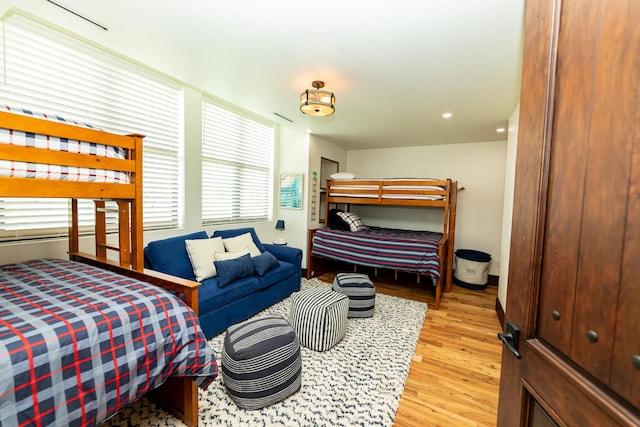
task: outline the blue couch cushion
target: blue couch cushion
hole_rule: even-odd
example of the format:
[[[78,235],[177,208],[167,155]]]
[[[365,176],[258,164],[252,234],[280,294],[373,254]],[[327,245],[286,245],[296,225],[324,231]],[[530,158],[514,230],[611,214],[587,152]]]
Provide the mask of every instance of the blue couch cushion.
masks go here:
[[[185,240],[206,239],[208,238],[206,231],[198,232],[151,242],[144,248],[145,260],[150,264],[148,268],[164,273],[191,280],[196,280],[193,270],[186,248]]]
[[[264,251],[261,255],[257,256],[251,258],[255,271],[258,276],[262,276],[270,270],[279,266],[280,265],[277,259],[274,255],[267,251]]]
[[[216,230],[211,237],[220,237],[224,239],[229,238],[235,237],[243,234],[250,233],[255,244],[261,252],[265,252],[265,248],[260,241],[253,227],[245,227],[247,228],[242,228],[227,230]]]
[[[260,290],[271,286],[290,277],[296,275],[296,270],[295,266],[287,262],[279,261],[279,266],[270,270],[263,276],[259,278],[259,283]]]
[[[199,315],[209,313],[219,308],[236,301],[246,296],[253,294],[261,289],[258,276],[252,275],[238,279],[226,286],[220,287],[218,284],[218,277],[209,278],[203,281],[198,289]]]
[[[227,260],[213,261],[216,268],[218,279],[218,287],[224,287],[238,279],[252,275],[255,273],[253,263],[249,254],[247,254],[236,258]]]

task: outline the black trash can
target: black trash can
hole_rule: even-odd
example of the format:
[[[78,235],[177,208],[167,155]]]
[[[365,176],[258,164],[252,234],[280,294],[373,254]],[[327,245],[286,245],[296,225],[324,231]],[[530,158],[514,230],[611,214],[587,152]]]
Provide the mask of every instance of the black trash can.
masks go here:
[[[486,288],[488,281],[489,266],[491,259],[491,255],[487,253],[475,250],[467,249],[460,249],[455,251],[456,259],[456,268],[454,272],[454,283],[459,286],[469,289],[478,290],[482,290]]]

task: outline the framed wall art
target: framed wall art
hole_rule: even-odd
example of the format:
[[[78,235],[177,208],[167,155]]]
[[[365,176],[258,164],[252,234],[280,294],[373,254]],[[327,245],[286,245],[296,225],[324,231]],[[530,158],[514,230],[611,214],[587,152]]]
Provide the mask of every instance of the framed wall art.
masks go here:
[[[279,207],[289,209],[302,209],[303,197],[303,174],[282,173],[280,176],[279,201]]]

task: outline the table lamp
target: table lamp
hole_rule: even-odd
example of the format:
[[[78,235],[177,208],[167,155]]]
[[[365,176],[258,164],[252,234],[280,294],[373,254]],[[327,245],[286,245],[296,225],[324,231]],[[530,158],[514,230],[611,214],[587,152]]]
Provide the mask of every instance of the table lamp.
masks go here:
[[[275,228],[276,232],[274,243],[277,244],[283,245],[287,244],[285,237],[284,231],[285,229],[285,224],[284,220],[277,220]]]

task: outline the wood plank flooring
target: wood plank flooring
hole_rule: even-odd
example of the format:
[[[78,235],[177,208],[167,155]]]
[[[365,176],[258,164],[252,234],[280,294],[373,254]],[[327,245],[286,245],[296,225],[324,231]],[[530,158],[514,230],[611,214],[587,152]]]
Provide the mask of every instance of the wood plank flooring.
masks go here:
[[[392,272],[380,270],[375,277],[373,269],[358,268],[358,272],[367,272],[376,285],[377,292],[423,302],[429,305],[403,394],[396,415],[394,427],[461,426],[496,426],[502,346],[496,336],[501,328],[495,309],[497,286],[490,286],[481,291],[470,290],[453,285],[453,292],[443,293],[440,309],[435,311],[435,293],[423,284],[416,284],[415,275],[400,273],[396,281]],[[350,271],[345,268],[319,276],[321,280],[332,283],[337,271]]]

